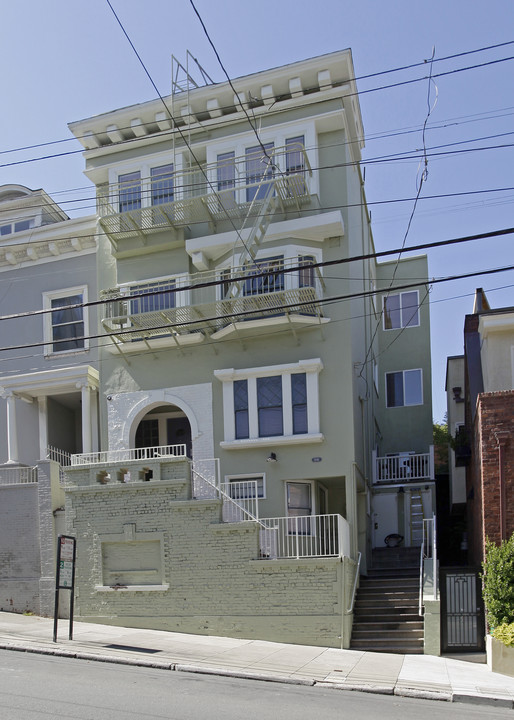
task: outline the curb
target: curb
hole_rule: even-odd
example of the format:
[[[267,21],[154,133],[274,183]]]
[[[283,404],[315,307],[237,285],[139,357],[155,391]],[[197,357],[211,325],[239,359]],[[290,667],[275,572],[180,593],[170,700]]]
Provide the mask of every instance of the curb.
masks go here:
[[[4,650],[75,659],[170,671],[254,680],[301,686],[389,695],[418,699],[491,706],[514,709],[514,700],[506,697],[483,696],[458,692],[442,692],[370,683],[336,683],[304,678],[295,678],[285,675],[278,675],[174,663],[153,661],[143,658],[126,658],[83,651],[72,651],[57,647],[32,646],[0,642],[0,650]]]
[[[229,670],[221,668],[212,668],[200,666],[176,664],[175,671],[219,676],[232,677],[294,685],[309,686],[313,686],[316,684],[314,680],[299,678],[293,678],[289,676],[268,674],[234,670]]]

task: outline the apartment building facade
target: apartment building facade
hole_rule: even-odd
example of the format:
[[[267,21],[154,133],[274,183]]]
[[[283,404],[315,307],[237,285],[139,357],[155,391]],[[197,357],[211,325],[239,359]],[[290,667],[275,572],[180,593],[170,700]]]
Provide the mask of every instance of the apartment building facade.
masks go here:
[[[401,534],[408,545],[420,544],[419,523],[434,510],[427,269],[425,256],[376,263],[360,165],[364,137],[350,50],[342,51],[218,84],[175,86],[172,95],[69,124],[84,148],[85,174],[96,185],[98,214],[95,284],[98,294],[98,448],[85,437],[65,468],[66,528],[78,541],[77,611],[82,618],[112,623],[347,647],[350,639],[353,597],[359,568],[365,573],[373,547],[383,545],[388,534]]]

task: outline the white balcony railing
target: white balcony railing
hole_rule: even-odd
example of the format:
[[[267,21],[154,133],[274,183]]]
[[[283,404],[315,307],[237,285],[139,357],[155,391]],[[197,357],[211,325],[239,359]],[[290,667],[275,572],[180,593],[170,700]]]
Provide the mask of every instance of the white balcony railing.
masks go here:
[[[6,467],[0,469],[0,486],[5,485],[28,484],[33,484],[38,482],[38,471],[37,467],[23,467],[5,468]]]
[[[310,198],[312,173],[307,154],[301,145],[276,148],[269,150],[270,163],[266,158],[242,156],[220,163],[205,164],[200,168],[188,168],[154,178],[135,178],[128,182],[98,186],[97,191],[97,205],[102,227],[115,245],[124,238],[168,228],[172,229],[198,222],[212,222],[245,217],[248,211],[257,213],[260,199],[270,184],[284,211],[289,208],[299,210]]]
[[[374,452],[374,462],[373,466],[375,483],[393,483],[391,484],[403,483],[412,481],[417,482],[421,481],[434,480],[434,464],[433,445],[428,453],[399,453],[394,455],[390,455],[379,457]]]
[[[214,332],[232,323],[255,320],[287,314],[317,319],[323,315],[319,300],[323,297],[324,283],[318,268],[312,267],[313,258],[300,257],[286,258],[279,256],[274,259],[216,271],[202,272],[113,288],[101,292],[101,298],[105,300],[103,325],[105,330],[123,342],[162,336],[171,333],[177,335],[203,331]],[[240,293],[235,297],[229,296],[229,290],[237,284]]]
[[[186,444],[180,444],[178,445],[171,445],[141,448],[133,448],[118,450],[111,450],[78,454],[71,455],[71,466],[92,465],[147,460],[153,460],[176,457],[177,458],[186,458]]]
[[[237,522],[259,518],[259,502],[257,481],[237,481],[220,484],[220,495],[223,502],[223,522]]]
[[[348,522],[341,516],[337,514],[328,515],[313,515],[294,517],[284,517],[260,519],[260,539],[261,557],[270,559],[289,558],[328,557],[337,557],[350,556],[350,536]]]

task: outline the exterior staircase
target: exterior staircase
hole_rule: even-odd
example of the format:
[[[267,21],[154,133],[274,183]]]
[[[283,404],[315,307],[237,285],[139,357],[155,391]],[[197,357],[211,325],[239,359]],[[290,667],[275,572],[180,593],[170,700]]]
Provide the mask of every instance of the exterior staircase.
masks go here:
[[[416,547],[402,548],[374,548],[372,556],[372,567],[367,576],[361,576],[354,609],[354,617],[351,644],[351,649],[406,654],[422,654],[424,641],[423,619],[419,614],[419,565],[420,548]]]

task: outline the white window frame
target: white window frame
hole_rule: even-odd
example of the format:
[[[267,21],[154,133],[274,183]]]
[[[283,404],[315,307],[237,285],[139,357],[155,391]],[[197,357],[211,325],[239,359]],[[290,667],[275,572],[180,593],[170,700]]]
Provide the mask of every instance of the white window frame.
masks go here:
[[[260,134],[260,139],[263,145],[273,142],[275,148],[285,148],[286,140],[300,136],[304,137],[306,154],[311,167],[318,167],[317,133],[313,122],[283,124],[277,128],[263,129]],[[246,149],[256,145],[255,135],[251,133],[245,133],[238,136],[233,135],[222,142],[217,141],[206,146],[206,159],[208,166],[214,169],[218,156],[227,152],[234,151],[236,159],[245,164]],[[244,182],[243,168],[238,179],[236,172],[236,200],[240,203],[246,202],[246,186]],[[319,186],[318,173],[313,173],[313,176],[308,178],[308,186],[311,194],[319,194]],[[212,170],[212,175],[210,179],[214,187],[217,187],[216,172]],[[285,173],[285,165],[279,169]]]
[[[323,441],[324,437],[320,431],[319,394],[319,374],[323,367],[321,359],[317,358],[289,364],[240,369],[242,370],[229,369],[215,370],[214,375],[223,383],[224,440],[219,445],[224,449],[241,449],[253,447],[293,444],[318,443]],[[257,378],[280,375],[282,380],[283,435],[267,437],[259,437],[257,397]],[[307,393],[307,433],[293,434],[293,417],[291,383],[290,376],[297,373],[305,373]],[[233,390],[234,380],[248,380],[248,402],[249,438],[236,439],[235,432],[234,394]]]
[[[189,273],[180,273],[172,276],[164,276],[148,278],[121,284],[119,287],[123,300],[130,301],[130,294],[133,289],[146,285],[162,282],[171,281],[175,281],[175,308],[189,306],[190,304],[190,290],[183,290],[182,288],[189,285]]]
[[[84,343],[84,347],[65,350],[54,350],[53,345],[52,305],[52,300],[82,294],[82,304],[87,304],[88,300],[88,290],[87,285],[83,285],[53,291],[43,292],[43,309],[50,311],[45,313],[43,317],[44,325],[44,356],[56,356],[71,355],[79,353],[83,353],[89,350],[89,315],[87,306],[83,306]]]
[[[418,407],[424,405],[423,378],[423,372],[422,368],[408,368],[408,369],[392,371],[385,373],[384,379],[385,387],[385,397],[386,407],[389,409],[411,407]],[[403,399],[404,401],[402,405],[388,405],[387,382],[387,376],[393,374],[397,374],[402,373],[403,385]],[[420,381],[421,401],[413,403],[405,403],[405,374],[409,372],[420,372]]]
[[[152,184],[151,169],[161,167],[172,164],[174,165],[174,201],[182,197],[182,186],[177,184],[177,180],[182,176],[184,166],[183,153],[176,153],[174,158],[169,152],[147,160],[139,162],[132,160],[128,162],[120,163],[109,169],[108,176],[108,180],[111,196],[110,201],[114,208],[118,207],[119,201],[119,177],[134,172],[140,172],[141,194],[141,208],[152,207],[160,207],[152,204]]]
[[[304,246],[297,244],[286,244],[275,247],[265,247],[260,249],[255,256],[255,261],[258,263],[273,256],[282,256],[286,268],[292,266],[288,263],[294,263],[295,258],[299,266],[301,257],[312,256],[315,264],[322,262],[322,251],[319,247],[309,246]],[[233,256],[233,261],[223,263],[216,268],[218,279],[222,280],[222,273],[227,270],[233,270],[234,267],[240,267],[243,254]],[[299,278],[297,272],[284,272],[284,290],[294,290],[299,289]],[[315,270],[314,286],[317,292],[321,294],[321,282]],[[222,295],[222,285],[218,285],[216,289],[218,301],[224,299]],[[320,267],[320,274],[324,270]]]
[[[317,514],[317,510],[316,501],[317,501],[315,489],[316,490],[315,484],[316,485],[315,481],[311,480],[289,480],[284,483],[285,501],[285,508],[287,517],[296,517],[289,514],[288,498],[287,487],[289,483],[310,485],[311,489],[311,511],[310,515],[312,516]],[[323,486],[325,490],[326,491],[325,485]]]
[[[224,478],[225,483],[228,484],[232,482],[243,482],[247,481],[256,480],[261,477],[262,481],[262,495],[258,495],[257,499],[260,500],[266,499],[266,473],[256,472],[258,473],[239,474],[233,475],[225,475]]]
[[[420,326],[420,315],[419,290],[408,290],[401,292],[388,294],[382,296],[383,331],[387,331],[407,329]],[[416,293],[417,301],[416,299],[417,315],[417,323],[411,323],[404,325],[403,322],[403,313],[402,298],[403,296],[412,293]],[[385,308],[386,300],[396,296],[399,296],[400,327],[388,328],[386,326],[386,313]]]

